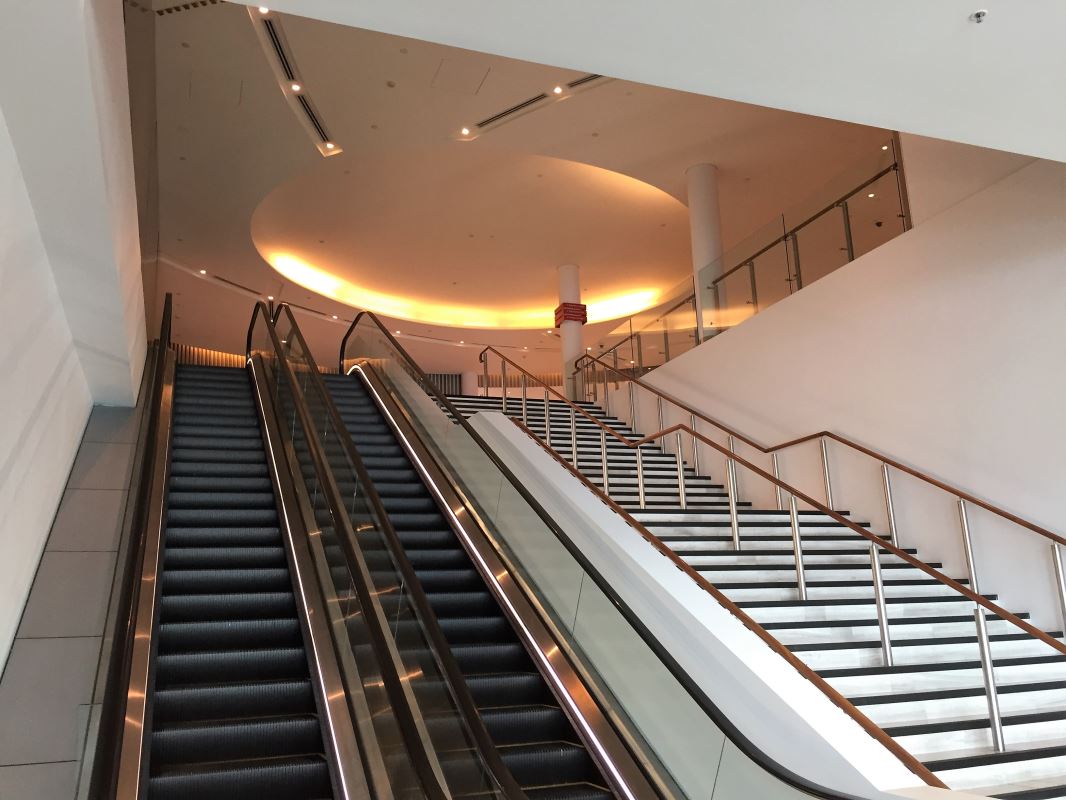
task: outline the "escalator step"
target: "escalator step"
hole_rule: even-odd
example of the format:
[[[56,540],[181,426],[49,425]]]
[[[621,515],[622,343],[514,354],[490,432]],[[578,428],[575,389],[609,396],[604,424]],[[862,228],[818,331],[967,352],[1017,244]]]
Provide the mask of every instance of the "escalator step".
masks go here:
[[[156,684],[164,687],[200,683],[231,683],[241,681],[257,681],[302,678],[306,678],[308,673],[306,657],[302,647],[292,647],[287,649],[161,654],[157,657]]]
[[[534,742],[562,742],[576,739],[573,729],[563,711],[558,706],[529,706],[525,707],[491,708],[481,710],[481,715],[494,741],[501,746]]]
[[[565,743],[551,743],[549,744],[515,745],[500,748],[501,757],[516,779],[522,785],[531,787],[583,782],[587,781],[589,774],[595,774],[595,769],[588,754],[581,746]]]
[[[276,524],[277,520],[276,511],[272,508],[206,508],[184,509],[179,508],[167,510],[167,524],[192,527],[199,526],[255,526]]]
[[[252,649],[298,647],[302,645],[300,622],[294,617],[287,619],[273,619],[227,620],[165,623],[159,626],[159,652],[168,654],[172,653]]]
[[[161,582],[163,594],[247,592],[291,591],[291,583],[287,568],[261,569],[227,569],[164,571]]]
[[[157,691],[154,699],[153,720],[159,723],[231,719],[243,716],[273,716],[304,713],[314,707],[313,690],[309,680],[290,680],[171,688]]]
[[[175,526],[167,529],[165,539],[167,547],[241,546],[258,547],[276,545],[280,540],[280,530],[276,527],[246,527],[234,526],[223,528],[183,528]]]
[[[309,800],[332,797],[328,766],[322,757],[301,757],[242,762],[236,765],[206,765],[201,767],[174,769],[152,776],[149,781],[150,797],[154,800],[188,800],[195,797],[212,798],[225,798],[229,800]]]
[[[503,644],[486,643],[453,645],[452,651],[461,670],[465,673],[497,673],[509,671],[528,672],[533,671],[530,659],[521,644],[516,642]]]
[[[229,547],[168,547],[164,555],[164,564],[166,569],[197,569],[283,567],[287,564],[284,551],[281,546],[267,547]]]
[[[264,593],[163,595],[160,600],[161,621],[165,623],[195,621],[295,617],[296,611],[295,599],[291,592],[262,592]]]
[[[321,747],[319,722],[313,717],[287,716],[283,717],[204,723],[188,723],[156,728],[152,738],[151,758],[173,763],[232,761],[254,758],[267,758],[297,754],[311,754]]]

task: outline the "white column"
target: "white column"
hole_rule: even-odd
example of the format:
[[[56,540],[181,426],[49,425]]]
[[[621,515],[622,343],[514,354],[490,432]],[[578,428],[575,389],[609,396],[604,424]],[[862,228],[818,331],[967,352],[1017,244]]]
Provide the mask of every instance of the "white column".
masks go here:
[[[722,255],[721,224],[718,189],[718,171],[715,165],[701,162],[686,169],[687,188],[694,281],[698,320],[703,320],[703,296],[713,299],[706,289],[711,276],[705,275],[701,284],[700,271]]]
[[[574,319],[561,322],[560,332],[562,355],[562,375],[566,393],[570,400],[577,400],[577,386],[569,379],[574,368],[574,361],[584,354],[582,330],[583,323]],[[573,263],[558,267],[559,291],[559,303],[581,303],[581,295],[579,267]]]
[[[478,384],[478,373],[471,371],[463,371],[461,374],[461,394],[469,396],[477,396],[480,392]]]

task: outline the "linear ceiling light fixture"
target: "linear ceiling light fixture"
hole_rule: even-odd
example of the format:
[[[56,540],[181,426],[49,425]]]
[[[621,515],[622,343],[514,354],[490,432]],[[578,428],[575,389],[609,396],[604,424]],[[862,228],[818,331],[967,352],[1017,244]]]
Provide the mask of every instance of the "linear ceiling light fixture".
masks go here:
[[[315,107],[305,82],[300,79],[292,52],[284,36],[279,15],[265,6],[255,7],[249,6],[247,10],[258,39],[284,97],[319,152],[324,158],[340,154],[343,150],[329,134],[321,115]]]
[[[564,84],[558,84],[543,92],[520,102],[482,120],[471,126],[463,126],[457,138],[461,141],[474,141],[480,134],[533,111],[550,105],[549,101],[562,101],[574,95],[576,89],[587,87],[591,88],[604,84],[611,79],[598,74],[588,74]]]

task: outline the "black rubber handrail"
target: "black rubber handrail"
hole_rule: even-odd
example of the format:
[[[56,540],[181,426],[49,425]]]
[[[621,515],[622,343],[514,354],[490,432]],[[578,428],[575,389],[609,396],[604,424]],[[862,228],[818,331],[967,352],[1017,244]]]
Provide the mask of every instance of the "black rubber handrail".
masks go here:
[[[432,645],[433,655],[447,682],[450,693],[473,739],[481,759],[506,796],[515,800],[526,800],[526,795],[502,760],[481,717],[461,671],[415,571],[408,558],[402,543],[391,522],[382,500],[330,394],[296,320],[288,304],[282,304],[275,311],[276,318],[284,313],[304,353],[304,359],[334,428],[342,434],[340,438],[349,462],[356,473],[378,520],[384,538]]]
[[[812,782],[788,769],[767,755],[733,724],[730,720],[683,668],[577,546],[454,405],[403,348],[373,312],[359,311],[342,340],[338,363],[340,374],[344,374],[344,356],[348,340],[363,317],[369,319],[388,340],[407,368],[414,372],[433,397],[471,437],[501,473],[578,563],[696,704],[740,751],[764,770],[791,787],[823,800],[863,800],[857,796],[832,790]]]
[[[127,697],[141,580],[134,573],[143,556],[154,465],[160,456],[152,446],[157,436],[167,354],[171,349],[172,294],[167,293],[164,298],[159,337],[149,351],[149,374],[142,388],[150,393],[142,399],[142,414],[131,477],[130,497],[125,518],[128,544],[124,560],[117,567],[115,607],[115,625],[109,653],[103,661],[107,666],[89,795],[92,799],[113,797],[116,790]]]

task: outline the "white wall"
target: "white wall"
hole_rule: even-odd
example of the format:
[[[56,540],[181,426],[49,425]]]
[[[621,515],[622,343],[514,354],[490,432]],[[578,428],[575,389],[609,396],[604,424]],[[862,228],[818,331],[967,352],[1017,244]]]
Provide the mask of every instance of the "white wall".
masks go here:
[[[0,666],[6,658],[92,403],[21,172],[4,119],[0,113],[0,315],[6,331],[0,342],[0,469]]]
[[[927,219],[908,232],[654,372],[650,382],[768,445],[825,429],[840,433],[1060,533],[1066,530],[1061,497],[1066,467],[1056,444],[1066,439],[1062,400],[1066,387],[1066,223],[1066,165],[1037,161]],[[997,525],[986,512],[971,513],[983,591],[1000,593],[1006,608],[1038,612],[1037,623],[1056,628],[1061,624],[1054,609],[1048,548],[1041,538]],[[917,547],[927,560],[943,560],[952,576],[964,576],[956,505],[911,479],[897,478],[895,488],[902,544]],[[831,449],[837,508],[848,508],[884,529],[883,503],[876,464],[850,458],[839,446]],[[782,458],[784,477],[822,498],[816,446]],[[766,503],[772,494],[742,474],[742,490]],[[711,471],[723,475],[717,459]]]

